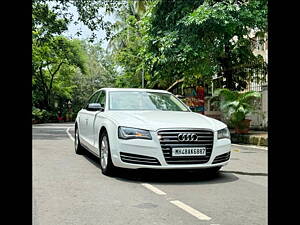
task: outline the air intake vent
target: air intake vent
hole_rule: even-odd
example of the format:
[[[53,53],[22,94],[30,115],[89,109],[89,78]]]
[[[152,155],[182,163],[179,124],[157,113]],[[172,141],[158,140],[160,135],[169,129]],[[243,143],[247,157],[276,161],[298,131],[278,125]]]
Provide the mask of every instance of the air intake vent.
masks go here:
[[[152,165],[161,165],[159,161],[156,158],[147,156],[134,154],[128,153],[126,153],[120,152],[121,160],[124,162],[134,164]]]
[[[216,157],[215,158],[212,164],[214,164],[224,162],[229,160],[230,156],[230,152],[223,154]]]

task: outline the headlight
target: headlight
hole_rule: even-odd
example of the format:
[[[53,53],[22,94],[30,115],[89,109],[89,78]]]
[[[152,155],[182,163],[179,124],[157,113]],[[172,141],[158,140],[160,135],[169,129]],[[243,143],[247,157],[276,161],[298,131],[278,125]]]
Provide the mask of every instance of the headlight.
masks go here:
[[[226,126],[226,128],[219,130],[218,129],[217,138],[220,139],[226,138],[230,139],[230,132],[228,128]]]
[[[147,130],[133,128],[125,127],[119,127],[118,132],[118,137],[121,139],[147,139],[151,140],[152,138],[150,132]]]

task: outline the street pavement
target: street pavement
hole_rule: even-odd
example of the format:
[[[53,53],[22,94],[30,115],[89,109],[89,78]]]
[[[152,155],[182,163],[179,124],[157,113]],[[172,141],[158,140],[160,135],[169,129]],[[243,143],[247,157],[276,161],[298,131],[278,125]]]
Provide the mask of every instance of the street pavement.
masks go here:
[[[220,173],[215,176],[208,176],[198,171],[186,171],[122,170],[114,177],[109,177],[102,175],[97,158],[90,154],[82,155],[76,155],[74,151],[74,143],[70,137],[74,137],[74,124],[70,123],[33,125],[33,159],[33,204],[32,217],[34,225],[63,225],[67,224],[82,225],[120,225],[127,224],[138,225],[143,224],[170,225],[195,225],[262,225],[267,224],[267,184],[268,180],[267,161],[268,151],[259,149],[236,146],[232,147],[230,163],[221,169]]]

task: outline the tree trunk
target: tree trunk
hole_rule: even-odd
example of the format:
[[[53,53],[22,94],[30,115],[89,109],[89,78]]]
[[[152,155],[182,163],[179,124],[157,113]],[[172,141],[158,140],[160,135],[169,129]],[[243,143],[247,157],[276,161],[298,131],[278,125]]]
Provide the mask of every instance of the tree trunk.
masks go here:
[[[43,109],[47,109],[48,107],[48,89],[47,85],[44,80],[43,70],[41,69],[43,69],[43,65],[42,64],[39,68],[39,74],[40,80],[42,84],[41,90],[43,94],[43,99],[41,103],[41,108]]]
[[[48,90],[47,91],[47,108],[50,109],[51,107],[51,97],[54,77],[57,72],[58,72],[60,68],[63,63],[64,62],[61,62],[53,73],[51,73],[50,69],[49,72],[51,76],[51,78]]]
[[[175,86],[179,83],[182,83],[184,80],[184,78],[181,78],[181,79],[174,82],[171,86],[167,88],[167,91],[169,91]]]
[[[229,44],[226,44],[225,47],[225,57],[223,63],[223,70],[224,76],[226,80],[225,87],[231,90],[235,90],[235,84],[234,84],[232,71],[230,71],[231,66],[230,57],[230,49]]]

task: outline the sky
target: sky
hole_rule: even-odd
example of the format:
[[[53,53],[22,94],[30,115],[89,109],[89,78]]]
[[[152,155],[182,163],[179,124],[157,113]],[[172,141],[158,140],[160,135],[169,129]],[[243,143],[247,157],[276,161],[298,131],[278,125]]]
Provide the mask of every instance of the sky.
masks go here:
[[[89,30],[87,26],[86,26],[81,22],[80,22],[76,25],[73,23],[69,25],[68,30],[69,31],[64,32],[63,35],[69,38],[87,39],[90,37],[91,37],[92,32]],[[105,32],[104,30],[100,30],[95,32],[96,33],[96,37],[95,42],[99,41],[102,37],[103,40],[105,37]],[[77,20],[78,16],[77,10],[76,7],[72,6],[68,9],[71,11],[68,11],[74,15],[74,20]],[[116,18],[112,15],[105,15],[104,18],[105,21],[115,22]],[[108,43],[105,39],[102,44],[102,48],[106,48]],[[80,29],[82,32],[83,33],[79,36],[76,35],[76,34]],[[100,8],[100,12],[104,14],[104,8]]]

